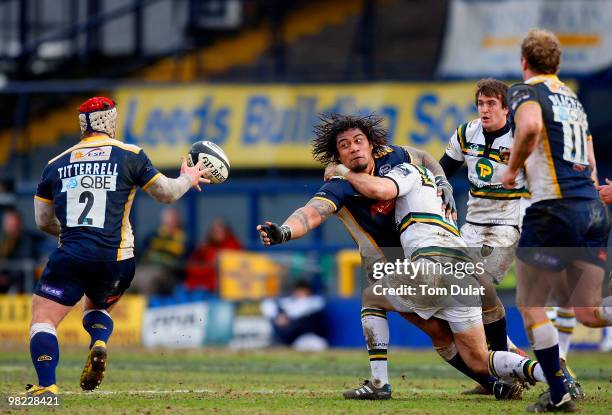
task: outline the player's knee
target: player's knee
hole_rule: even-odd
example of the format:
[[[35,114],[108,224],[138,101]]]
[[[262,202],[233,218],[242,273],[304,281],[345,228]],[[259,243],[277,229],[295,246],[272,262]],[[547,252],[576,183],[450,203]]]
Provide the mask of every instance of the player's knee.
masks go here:
[[[372,293],[372,288],[371,286],[363,290],[361,298],[361,303],[362,307],[373,306],[373,303],[372,305],[374,299]]]
[[[500,301],[499,303],[490,308],[486,309],[483,306],[482,318],[483,324],[487,324],[495,322],[501,320],[505,315],[505,310],[503,305]]]
[[[443,347],[453,343],[453,337],[452,333],[448,327],[439,323],[437,320],[428,320],[428,321],[424,330],[430,337],[435,348],[436,347]]]

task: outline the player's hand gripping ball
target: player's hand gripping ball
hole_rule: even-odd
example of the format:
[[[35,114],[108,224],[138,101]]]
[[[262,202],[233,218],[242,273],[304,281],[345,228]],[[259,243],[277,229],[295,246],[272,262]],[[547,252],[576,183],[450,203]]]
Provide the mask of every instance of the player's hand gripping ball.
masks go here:
[[[230,166],[228,158],[222,149],[217,145],[210,141],[198,141],[192,145],[192,146],[187,157],[187,162],[189,166],[194,166],[199,160],[203,160],[202,168],[210,169],[211,171],[208,177],[211,181],[211,183],[216,184],[224,182],[229,177]]]

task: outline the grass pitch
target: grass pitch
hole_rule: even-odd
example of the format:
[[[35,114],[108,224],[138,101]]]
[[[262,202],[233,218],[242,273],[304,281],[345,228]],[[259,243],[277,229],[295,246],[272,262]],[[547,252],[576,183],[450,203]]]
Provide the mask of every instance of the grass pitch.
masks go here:
[[[340,394],[344,389],[356,386],[369,375],[367,353],[356,350],[335,350],[318,354],[302,353],[281,349],[236,352],[210,349],[183,351],[174,351],[112,348],[111,343],[107,374],[100,389],[90,393],[80,391],[79,378],[86,356],[85,351],[74,348],[62,351],[58,373],[58,383],[63,393],[59,409],[8,407],[7,397],[21,394],[26,383],[34,383],[36,379],[27,350],[0,350],[0,413],[37,413],[48,412],[86,414],[185,414],[189,413],[288,414],[431,414],[456,414],[477,413],[492,414],[525,413],[525,409],[545,387],[541,385],[526,392],[523,401],[499,402],[492,397],[463,396],[459,392],[474,385],[441,360],[434,352],[390,349],[390,372],[393,394],[392,401],[345,401]],[[612,354],[575,352],[570,355],[570,364],[578,375],[588,398],[579,404],[581,414],[612,414]]]

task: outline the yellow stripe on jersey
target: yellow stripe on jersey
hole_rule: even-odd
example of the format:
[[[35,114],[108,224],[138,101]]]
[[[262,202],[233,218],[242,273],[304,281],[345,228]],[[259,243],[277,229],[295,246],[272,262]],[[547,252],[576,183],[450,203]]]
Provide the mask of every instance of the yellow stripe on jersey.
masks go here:
[[[343,207],[336,213],[337,217],[341,220],[358,246],[361,254],[365,248],[367,248],[366,244],[375,250],[380,254],[381,258],[386,258],[383,252],[369,233],[362,228],[347,208]]]
[[[45,203],[52,204],[53,202],[53,200],[51,199],[47,199],[37,195],[34,196],[35,199]]]
[[[49,161],[48,164],[52,163],[63,156],[75,150],[83,148],[88,148],[109,145],[113,146],[118,147],[131,152],[137,154],[141,151],[140,147],[134,145],[123,143],[118,140],[108,138],[102,139],[90,140],[91,138],[100,137],[102,136],[94,136],[83,139],[75,145],[71,147]]]
[[[531,104],[540,106],[539,102],[535,100],[527,100],[520,103],[516,110],[514,110],[515,117],[514,117],[516,120],[516,115],[518,112],[524,105]]]
[[[410,226],[416,223],[421,223],[438,226],[450,232],[456,236],[460,236],[458,229],[454,226],[446,222],[440,215],[424,213],[412,212],[405,216],[401,221],[399,227],[399,232],[401,233],[407,229]]]
[[[550,145],[550,141],[548,136],[546,127],[544,126],[542,130],[541,136],[542,144],[544,149],[548,164],[549,170],[551,176],[552,184],[556,194],[557,198],[561,198],[562,195],[558,181],[555,168]]]
[[[161,177],[162,173],[158,173],[152,177],[143,187],[142,185],[142,190],[146,190],[149,187],[156,181]]]
[[[437,257],[441,256],[456,259],[462,261],[470,262],[473,260],[462,251],[458,249],[441,247],[427,247],[416,249],[411,255],[411,261],[415,261],[420,258]]]
[[[129,217],[134,198],[137,189],[134,185],[131,190],[129,194],[126,202],[124,208],[124,212],[122,220],[121,233],[121,241],[117,253],[117,261],[129,258],[133,256],[133,236],[130,222]],[[131,241],[130,246],[125,246],[127,245],[128,237]]]
[[[314,199],[321,200],[326,202],[330,204],[333,208],[335,213],[338,209],[337,208],[337,205],[332,201],[331,200],[324,197],[318,196],[316,196],[312,198]]]

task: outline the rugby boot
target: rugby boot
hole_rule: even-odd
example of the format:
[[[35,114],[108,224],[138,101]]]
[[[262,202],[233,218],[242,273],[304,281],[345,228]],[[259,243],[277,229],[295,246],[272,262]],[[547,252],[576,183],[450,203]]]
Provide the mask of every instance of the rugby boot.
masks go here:
[[[573,400],[579,400],[584,399],[585,395],[583,391],[579,382],[577,382],[575,375],[571,369],[567,365],[565,359],[560,359],[560,367],[563,372],[564,376],[564,382],[566,385],[569,393]]]
[[[107,355],[107,350],[106,343],[98,339],[94,344],[90,351],[85,365],[80,378],[80,385],[83,390],[88,391],[92,391],[100,385],[103,379],[105,374]]]
[[[365,380],[359,388],[346,390],[343,394],[345,399],[372,400],[387,400],[391,398],[391,388],[390,384],[386,384],[379,388],[376,388],[369,380]]]
[[[497,400],[521,400],[524,388],[524,384],[517,381],[510,383],[500,380],[496,380],[493,385],[493,394]]]
[[[26,389],[25,396],[50,397],[59,395],[59,387],[55,384],[46,387],[38,386],[39,385],[26,384]]]
[[[576,412],[577,408],[569,393],[565,394],[559,403],[553,404],[550,399],[550,393],[551,392],[547,391],[542,393],[539,397],[538,401],[531,405],[527,406],[527,411],[531,413],[558,412]]]

